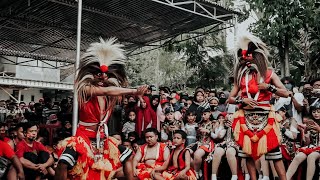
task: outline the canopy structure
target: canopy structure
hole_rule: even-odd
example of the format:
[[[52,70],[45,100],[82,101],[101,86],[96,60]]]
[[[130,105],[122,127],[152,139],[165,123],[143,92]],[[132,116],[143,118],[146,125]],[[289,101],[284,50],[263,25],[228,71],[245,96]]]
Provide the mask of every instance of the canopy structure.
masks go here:
[[[218,25],[225,24],[224,28],[233,26],[234,17],[237,13],[218,4],[208,0],[130,0],[85,0],[83,4],[81,46],[82,53],[87,48],[90,43],[97,41],[99,37],[106,38],[115,36],[124,44],[128,53],[131,53],[138,48],[145,46],[159,46],[152,44],[159,41],[164,41],[182,34],[187,33],[211,25],[215,27],[201,33],[208,33],[212,30],[216,30]],[[76,51],[77,7],[77,2],[73,0],[1,0],[0,5],[0,55],[24,57],[31,58],[37,61],[57,61],[56,65],[52,65],[47,68],[60,68],[74,63],[75,59]],[[15,62],[7,62],[11,63],[19,64]]]
[[[122,44],[124,44],[129,55],[137,49],[146,46],[154,46],[158,47],[163,45],[180,35],[201,29],[209,26],[211,27],[198,34],[206,34],[216,30],[222,27],[225,28],[233,26],[233,21],[237,12],[231,10],[223,7],[217,3],[209,0],[83,0],[78,0],[79,4],[74,0],[0,0],[0,56],[12,56],[29,58],[24,62],[11,60],[5,57],[6,63],[17,65],[27,65],[31,61],[41,61],[41,64],[47,64],[46,68],[64,68],[67,73],[73,72],[74,67],[65,68],[75,63],[75,67],[78,67],[80,53],[86,50],[90,43],[97,41],[99,37],[104,38],[113,37],[117,37]],[[75,133],[77,120],[77,93],[74,94],[73,123],[73,133]],[[15,82],[11,79],[3,82],[23,83],[19,81]],[[34,82],[22,82],[26,84],[31,84]],[[80,26],[81,28],[81,45],[80,42]],[[49,63],[48,61],[53,61],[57,63]],[[8,83],[5,85],[12,85]]]

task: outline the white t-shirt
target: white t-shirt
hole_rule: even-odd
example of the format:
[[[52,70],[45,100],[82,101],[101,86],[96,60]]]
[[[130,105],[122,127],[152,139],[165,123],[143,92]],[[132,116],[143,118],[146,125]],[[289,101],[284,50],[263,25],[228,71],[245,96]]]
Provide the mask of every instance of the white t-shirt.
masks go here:
[[[278,101],[275,104],[275,109],[276,111],[280,109],[281,107],[285,105],[289,105],[291,102],[291,97],[286,98],[280,97]],[[297,111],[294,106],[292,102],[292,117],[296,120],[298,124],[302,124],[302,114]],[[295,92],[294,97],[301,106],[303,106],[303,103],[304,97],[302,93],[296,93]]]

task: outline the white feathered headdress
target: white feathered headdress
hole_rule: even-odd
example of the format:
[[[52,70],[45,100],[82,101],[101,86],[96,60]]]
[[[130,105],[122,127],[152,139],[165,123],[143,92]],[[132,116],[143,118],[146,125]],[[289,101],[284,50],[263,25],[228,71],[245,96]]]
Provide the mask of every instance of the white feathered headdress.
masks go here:
[[[240,56],[238,55],[243,55],[243,53],[246,53],[246,55],[251,54],[253,53],[251,52],[258,52],[264,55],[266,59],[268,59],[269,53],[268,49],[265,43],[259,38],[251,34],[247,34],[242,36],[238,39],[237,48],[238,57]]]
[[[83,56],[85,58],[81,58],[87,61],[85,64],[91,63],[94,62],[98,62],[100,65],[100,69],[103,71],[107,71],[109,66],[113,64],[119,64],[124,65],[125,63],[125,57],[123,48],[122,50],[123,45],[118,43],[114,43],[118,40],[116,38],[112,38],[105,40],[101,39],[100,37],[100,42],[96,42],[91,44],[90,45],[86,52]]]
[[[116,86],[121,87],[127,85],[127,80],[124,69],[125,61],[126,57],[124,54],[124,50],[122,49],[123,45],[116,43],[117,39],[116,38],[112,38],[104,40],[100,37],[100,42],[96,42],[91,44],[87,50],[83,55],[81,59],[80,66],[78,70],[78,74],[76,80],[76,90],[78,93],[79,104],[85,103],[92,92],[87,92],[86,87],[95,85],[91,83],[95,80],[94,75],[101,72],[104,73],[108,73],[108,79],[104,82],[110,86]]]

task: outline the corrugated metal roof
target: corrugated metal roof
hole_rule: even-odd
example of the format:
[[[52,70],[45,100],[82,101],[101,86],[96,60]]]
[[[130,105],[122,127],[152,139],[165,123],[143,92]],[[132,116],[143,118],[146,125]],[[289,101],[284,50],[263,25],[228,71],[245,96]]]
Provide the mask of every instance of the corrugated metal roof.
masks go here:
[[[84,51],[91,42],[97,41],[99,37],[105,38],[116,36],[121,42],[125,44],[127,49],[131,50],[190,31],[214,24],[219,24],[220,22],[155,2],[151,0],[84,0],[83,5],[81,50]],[[0,54],[27,57],[31,57],[35,59],[43,59],[64,62],[74,62],[75,57],[77,18],[77,2],[74,0],[19,0],[12,1],[8,0],[2,0],[0,4]],[[228,9],[224,8],[207,0],[199,0],[199,2],[210,11],[215,10],[217,16],[236,13]],[[221,19],[228,20],[232,18],[230,15]],[[186,3],[185,7],[194,5]],[[182,2],[182,0],[175,0],[175,2]]]

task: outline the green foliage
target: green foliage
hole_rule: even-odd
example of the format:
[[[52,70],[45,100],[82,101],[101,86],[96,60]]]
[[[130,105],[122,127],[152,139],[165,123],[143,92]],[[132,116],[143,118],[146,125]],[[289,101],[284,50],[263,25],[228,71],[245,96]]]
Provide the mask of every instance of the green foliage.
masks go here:
[[[174,86],[179,83],[184,83],[191,74],[189,74],[193,71],[186,72],[185,62],[183,59],[179,58],[179,54],[171,52],[167,52],[160,49],[148,52],[135,56],[131,57],[126,66],[127,68],[126,72],[131,86],[136,86],[144,84],[156,84],[168,86]],[[156,62],[159,61],[159,63]]]
[[[212,34],[205,36],[201,37],[193,38],[185,42],[177,44],[169,44],[166,50],[171,51],[175,51],[183,54],[187,64],[188,70],[194,70],[194,72],[187,81],[187,86],[193,88],[199,86],[210,88],[222,87],[226,83],[233,65],[232,63],[233,59],[231,55],[226,53],[225,41],[217,34]]]
[[[291,75],[297,80],[300,80],[302,75],[306,79],[308,79],[316,74],[319,68],[319,41],[320,37],[319,12],[319,7],[316,6],[315,0],[246,0],[250,7],[248,12],[253,11],[260,15],[258,21],[252,25],[251,30],[272,48],[274,53],[275,52],[279,53],[271,58],[271,61],[276,62],[280,62],[282,68],[284,66],[285,52],[289,53],[288,61],[290,62]],[[308,33],[308,38],[303,40],[301,38],[301,32]],[[306,46],[304,45],[310,41],[310,46]],[[318,62],[314,64],[310,62]],[[314,66],[308,67],[311,64]],[[308,71],[312,71],[312,74]]]

